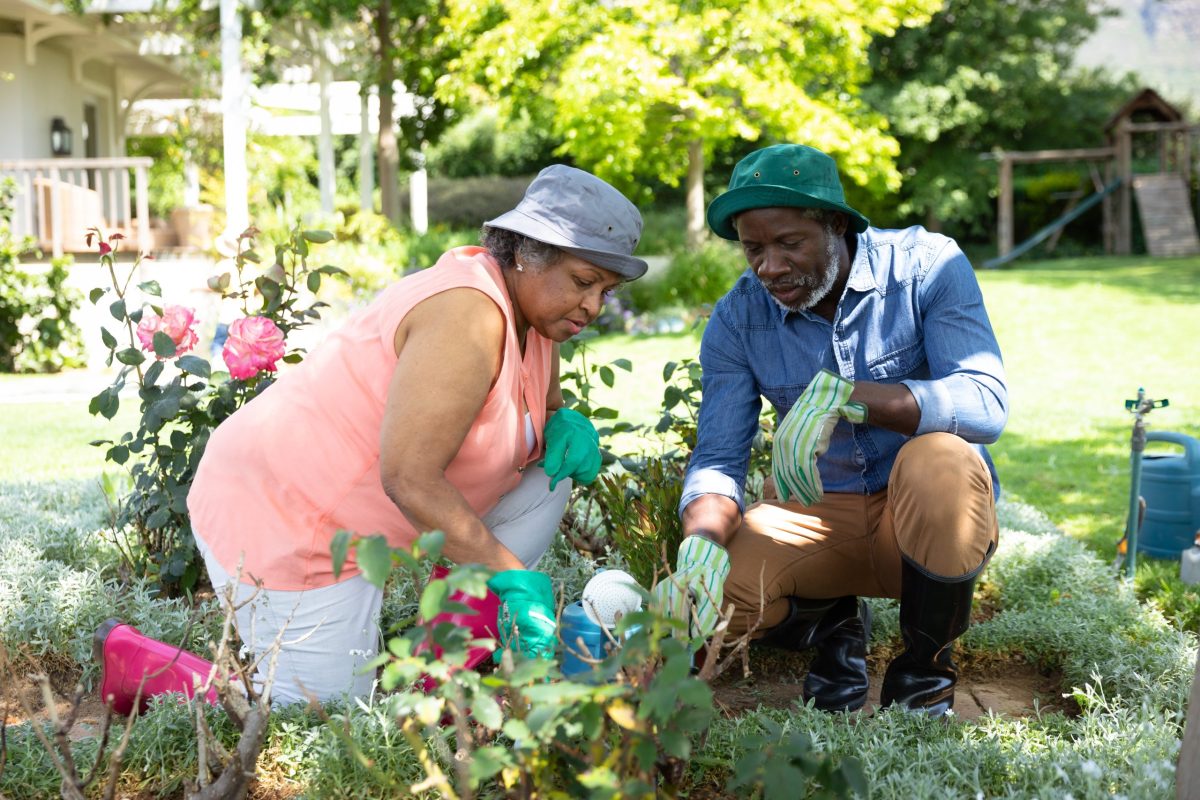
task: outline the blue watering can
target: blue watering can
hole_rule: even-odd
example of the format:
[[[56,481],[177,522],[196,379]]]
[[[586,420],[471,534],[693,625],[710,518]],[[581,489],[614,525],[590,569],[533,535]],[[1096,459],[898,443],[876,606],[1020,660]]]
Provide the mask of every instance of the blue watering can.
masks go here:
[[[1145,441],[1170,443],[1182,447],[1182,453],[1143,453],[1141,461],[1141,495],[1146,503],[1145,517],[1138,539],[1138,550],[1154,557],[1179,560],[1181,552],[1192,546],[1197,532],[1200,528],[1200,440],[1180,433],[1157,431],[1148,431]]]

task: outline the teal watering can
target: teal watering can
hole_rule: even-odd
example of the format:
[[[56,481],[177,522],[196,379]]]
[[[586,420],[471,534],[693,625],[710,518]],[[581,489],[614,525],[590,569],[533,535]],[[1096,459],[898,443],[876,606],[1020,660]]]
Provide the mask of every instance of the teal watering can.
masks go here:
[[[1154,557],[1178,560],[1182,552],[1192,546],[1200,525],[1200,440],[1180,433],[1159,431],[1147,431],[1146,442],[1162,442],[1178,445],[1183,451],[1174,453],[1144,452],[1141,461],[1141,495],[1146,504],[1145,518],[1138,537],[1138,551]]]

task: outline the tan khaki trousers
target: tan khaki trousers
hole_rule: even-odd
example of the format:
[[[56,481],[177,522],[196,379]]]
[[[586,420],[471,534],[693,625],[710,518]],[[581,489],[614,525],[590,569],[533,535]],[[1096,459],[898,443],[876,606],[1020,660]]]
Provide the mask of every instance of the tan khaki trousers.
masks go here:
[[[953,578],[968,574],[979,567],[999,537],[991,477],[980,455],[960,437],[945,433],[933,433],[912,438],[899,451],[886,490],[870,495],[828,493],[814,506],[768,499],[750,508],[728,547],[732,568],[725,585],[725,603],[736,605],[729,633],[737,636],[756,626],[761,633],[782,622],[788,613],[787,598],[824,599],[850,595],[899,598],[902,554],[935,575]]]

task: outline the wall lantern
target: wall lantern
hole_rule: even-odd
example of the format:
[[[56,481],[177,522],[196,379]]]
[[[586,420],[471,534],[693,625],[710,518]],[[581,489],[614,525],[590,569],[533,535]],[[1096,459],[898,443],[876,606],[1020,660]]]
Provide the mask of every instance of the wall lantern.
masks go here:
[[[70,156],[72,152],[72,132],[61,117],[54,117],[52,123],[50,137],[51,149],[54,156]]]

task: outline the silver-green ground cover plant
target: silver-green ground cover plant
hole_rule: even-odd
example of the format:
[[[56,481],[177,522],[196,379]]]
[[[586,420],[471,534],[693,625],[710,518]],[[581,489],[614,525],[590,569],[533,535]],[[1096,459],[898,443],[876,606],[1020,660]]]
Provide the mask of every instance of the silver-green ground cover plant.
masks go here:
[[[1001,503],[1002,542],[980,589],[997,608],[992,617],[975,625],[958,646],[963,658],[1017,659],[1062,676],[1062,689],[1080,709],[1074,714],[1045,710],[1026,718],[991,717],[944,723],[896,710],[863,715],[830,715],[800,706],[756,709],[734,717],[714,715],[705,735],[697,737],[680,786],[737,796],[819,796],[819,785],[791,780],[804,758],[821,757],[836,765],[855,759],[874,798],[1011,797],[1015,798],[1172,797],[1184,706],[1196,652],[1195,637],[1172,627],[1155,608],[1138,603],[1130,587],[1080,544],[1058,532],[1043,515],[1024,505]],[[86,482],[0,486],[0,644],[29,668],[75,670],[85,682],[94,681],[89,636],[106,616],[122,616],[153,636],[186,644],[201,653],[212,633],[210,608],[190,609],[182,599],[159,600],[143,582],[121,580],[118,558],[101,535],[106,511],[102,492]],[[395,702],[385,696],[326,709],[324,715],[298,708],[275,712],[257,769],[264,785],[310,797],[388,797],[424,781],[427,773],[396,723]],[[197,763],[192,709],[171,699],[156,702],[134,726],[122,768],[123,786],[154,796],[176,796]],[[27,723],[8,727],[0,794],[19,798],[58,797],[58,777]],[[577,597],[597,565],[560,543],[546,568],[567,598]],[[396,581],[389,589],[385,613],[392,621],[411,617],[419,602],[413,584]],[[442,770],[453,772],[455,732],[435,727],[423,740]],[[896,645],[895,604],[873,600],[877,621],[872,647]],[[235,736],[222,711],[205,712],[218,736]],[[95,754],[96,740],[84,738],[75,745],[75,757],[85,765]],[[483,782],[476,796],[505,797],[498,783]]]

